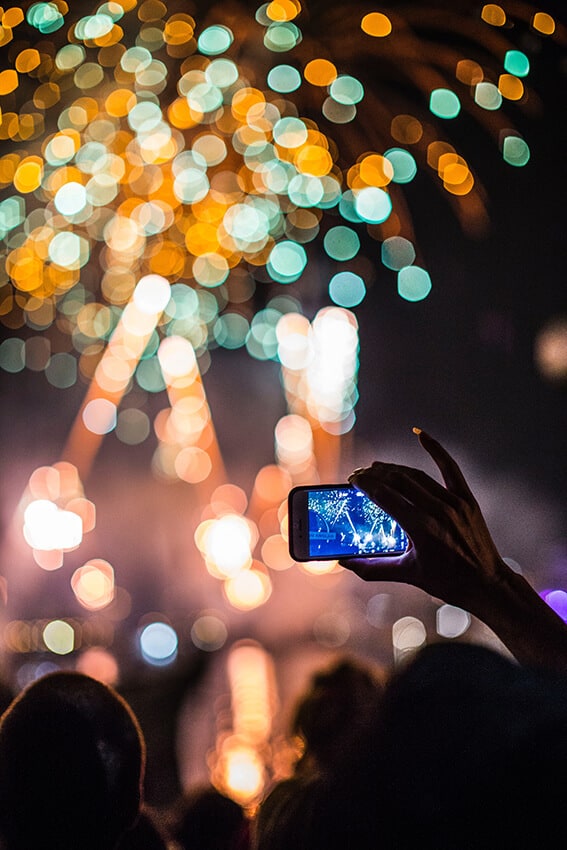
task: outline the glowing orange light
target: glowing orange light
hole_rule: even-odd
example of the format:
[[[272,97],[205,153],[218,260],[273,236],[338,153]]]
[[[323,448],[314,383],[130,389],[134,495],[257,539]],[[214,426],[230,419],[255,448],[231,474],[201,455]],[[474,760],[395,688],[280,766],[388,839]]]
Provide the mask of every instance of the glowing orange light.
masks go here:
[[[118,88],[111,92],[106,98],[105,105],[107,112],[111,115],[117,117],[123,117],[127,115],[130,110],[134,107],[137,101],[135,93],[127,89]]]
[[[394,172],[393,168],[389,160],[378,154],[369,154],[360,161],[360,169],[359,173],[362,180],[367,185],[380,187],[388,185],[391,182]]]
[[[3,27],[13,29],[23,22],[24,18],[24,13],[22,9],[16,6],[14,6],[5,10],[2,15],[1,24]]]
[[[300,149],[295,157],[295,163],[298,171],[320,177],[329,173],[333,166],[333,161],[329,151],[316,145],[306,145]]]
[[[221,750],[216,767],[213,773],[213,781],[232,798],[245,806],[258,799],[263,791],[266,779],[265,767],[259,754],[251,745],[239,740],[236,736],[232,736],[230,740],[227,740]]]
[[[509,100],[520,100],[523,96],[525,91],[523,82],[516,76],[509,74],[503,74],[499,77],[498,84],[498,88],[503,97],[507,98]]]
[[[534,14],[532,21],[532,25],[535,30],[545,35],[551,35],[555,32],[556,26],[555,21],[552,16],[544,12],[538,12]]]
[[[502,7],[496,4],[486,4],[481,11],[481,18],[487,23],[493,26],[503,27],[506,23],[506,14]]]
[[[233,116],[244,123],[247,119],[248,112],[259,104],[265,104],[265,95],[259,90],[248,86],[237,91],[232,98],[231,109]]]
[[[164,40],[167,44],[177,46],[190,42],[193,36],[195,25],[195,21],[191,16],[184,14],[174,14],[166,21],[163,33]]]
[[[16,70],[20,73],[28,73],[38,67],[41,61],[39,51],[34,48],[28,48],[21,51],[18,55],[15,62]]]
[[[336,78],[338,73],[335,65],[329,60],[319,58],[314,59],[307,63],[304,69],[304,76],[307,81],[316,86],[329,86]]]
[[[301,6],[298,0],[272,0],[267,6],[265,11],[268,18],[276,22],[291,21],[301,12]]]
[[[392,32],[392,25],[390,20],[385,14],[377,12],[372,12],[367,14],[362,18],[361,25],[361,29],[370,36],[379,37],[384,37],[388,35]]]
[[[8,69],[0,72],[0,95],[7,95],[14,91],[18,86],[18,76],[17,72],[11,69]]]
[[[36,189],[40,186],[43,174],[43,160],[36,156],[31,156],[23,159],[17,167],[14,177],[14,187],[23,194],[28,194]]]

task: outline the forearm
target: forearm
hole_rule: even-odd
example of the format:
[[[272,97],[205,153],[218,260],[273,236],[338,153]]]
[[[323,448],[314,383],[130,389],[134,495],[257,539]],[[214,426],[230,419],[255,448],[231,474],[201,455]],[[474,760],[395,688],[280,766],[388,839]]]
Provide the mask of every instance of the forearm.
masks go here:
[[[499,581],[474,606],[470,612],[487,625],[521,664],[542,667],[560,672],[567,672],[567,625],[550,607],[521,575],[507,569]]]

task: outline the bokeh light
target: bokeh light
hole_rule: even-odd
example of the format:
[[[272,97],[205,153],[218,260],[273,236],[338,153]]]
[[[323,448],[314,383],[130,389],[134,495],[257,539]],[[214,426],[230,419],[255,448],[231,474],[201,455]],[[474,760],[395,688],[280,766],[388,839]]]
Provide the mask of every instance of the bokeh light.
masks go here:
[[[242,641],[231,647],[227,665],[232,713],[232,729],[218,736],[213,762],[212,777],[213,783],[222,791],[235,799],[243,805],[248,806],[258,801],[264,790],[267,779],[266,746],[271,734],[276,698],[272,659],[260,644],[250,641]]]
[[[547,323],[539,332],[535,341],[534,358],[540,373],[547,379],[551,381],[561,381],[567,379],[567,319],[557,318]]]
[[[41,499],[30,502],[25,511],[24,536],[29,545],[34,549],[47,551],[77,548],[82,541],[83,531],[81,518],[76,513],[59,509],[57,505],[50,501]]]
[[[394,657],[398,660],[413,652],[425,643],[427,636],[427,631],[424,624],[419,618],[411,616],[404,616],[395,621],[392,627],[392,642],[394,650]]]
[[[191,628],[191,638],[195,646],[202,651],[211,652],[218,650],[224,646],[228,636],[228,632],[227,627],[224,621],[218,614],[208,613],[204,612],[195,620]]]
[[[99,647],[91,647],[82,652],[77,661],[76,668],[78,671],[97,679],[111,686],[117,686],[119,681],[120,672],[117,660],[112,654],[103,648]]]
[[[169,664],[173,662],[177,654],[178,642],[178,636],[174,629],[168,623],[156,621],[144,626],[140,633],[139,640],[140,650],[143,657],[149,664],[156,666],[161,666]]]
[[[52,620],[47,624],[43,630],[42,636],[46,647],[49,651],[57,655],[67,655],[75,649],[75,631],[71,623],[61,620]]]
[[[271,280],[284,285],[298,281],[308,267],[304,238],[316,239],[322,215],[338,212],[346,222],[323,228],[325,252],[340,262],[356,256],[364,229],[375,239],[399,237],[414,242],[408,208],[388,192],[388,181],[403,185],[413,180],[427,148],[427,166],[439,173],[439,156],[429,150],[442,142],[425,133],[426,113],[418,108],[420,93],[426,94],[432,118],[456,121],[465,110],[482,126],[491,120],[482,113],[502,110],[502,100],[525,102],[535,57],[511,42],[495,57],[492,75],[470,57],[458,58],[456,72],[449,73],[449,53],[437,42],[439,74],[416,76],[415,114],[406,109],[379,113],[376,139],[390,136],[390,144],[356,152],[349,132],[340,143],[327,133],[325,121],[339,125],[352,123],[366,109],[374,122],[375,96],[354,73],[313,46],[305,50],[301,6],[285,3],[260,5],[255,16],[242,12],[238,33],[217,14],[196,22],[190,15],[170,12],[165,4],[153,6],[139,41],[132,37],[136,6],[106,4],[97,10],[36,3],[25,14],[5,13],[6,27],[27,46],[8,50],[0,78],[0,90],[13,98],[13,111],[4,115],[1,132],[14,143],[14,152],[0,157],[0,183],[8,192],[0,203],[0,230],[5,268],[0,318],[11,331],[34,325],[51,338],[56,326],[71,337],[77,358],[87,363],[81,310],[71,308],[81,288],[91,309],[108,310],[109,326],[95,322],[88,332],[93,343],[106,342],[119,313],[132,301],[142,312],[166,313],[157,333],[166,337],[180,332],[179,308],[168,311],[166,297],[174,288],[219,290],[246,264],[265,270]],[[344,24],[363,37],[360,57],[379,68],[406,58],[403,27],[394,27],[387,12],[372,11]],[[481,185],[469,164],[462,172],[443,166],[444,189],[461,198],[459,218],[464,227],[476,230],[484,216]],[[215,334],[202,336],[200,346],[213,339],[228,348],[242,347],[247,332],[243,324],[237,331],[222,318],[224,293],[215,299],[216,315],[199,298],[193,321],[207,330],[217,322]],[[487,3],[474,22],[460,12],[459,24],[474,42],[473,28],[479,25],[502,33],[512,20],[501,7]],[[508,120],[506,134],[499,141],[503,162],[518,168],[529,162],[529,145]],[[44,363],[54,387],[71,387],[78,377],[67,362]],[[557,29],[552,16],[540,11],[528,18],[534,34],[554,38]],[[1,367],[12,372],[22,367],[16,343],[5,339]],[[254,53],[254,80],[250,79],[245,51],[263,35],[265,56]],[[87,268],[103,270],[101,302],[95,294],[97,274],[78,275]],[[379,231],[394,212],[399,226],[396,234]],[[301,209],[315,212],[314,224],[296,224]],[[140,380],[148,384],[152,360],[140,364]],[[57,347],[51,357],[73,356]],[[328,22],[318,19],[322,40]],[[321,110],[321,128],[317,123],[315,102]],[[469,160],[453,149],[459,164]],[[387,54],[380,54],[380,42],[389,45]]]
[[[437,609],[436,616],[436,630],[438,635],[445,638],[458,638],[467,631],[471,624],[471,617],[468,612],[451,605],[443,605]]]
[[[111,603],[114,598],[115,589],[114,582],[114,570],[108,562],[102,559],[93,559],[75,571],[71,578],[71,586],[77,599],[83,607],[89,610],[101,610]]]

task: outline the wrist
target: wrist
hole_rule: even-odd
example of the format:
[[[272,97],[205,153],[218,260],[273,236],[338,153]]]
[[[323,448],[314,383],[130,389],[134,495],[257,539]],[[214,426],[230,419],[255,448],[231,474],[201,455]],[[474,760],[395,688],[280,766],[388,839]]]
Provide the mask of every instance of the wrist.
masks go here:
[[[481,598],[470,612],[488,626],[506,646],[520,663],[547,667],[563,671],[567,670],[567,625],[540,596],[531,584],[520,574],[513,571],[505,562],[501,561],[492,581]]]

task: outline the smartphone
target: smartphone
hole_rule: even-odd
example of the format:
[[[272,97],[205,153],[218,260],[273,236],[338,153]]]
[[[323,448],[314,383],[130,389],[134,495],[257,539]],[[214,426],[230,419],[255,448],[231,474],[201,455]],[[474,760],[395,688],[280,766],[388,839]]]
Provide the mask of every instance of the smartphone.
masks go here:
[[[408,544],[407,535],[395,519],[388,514],[365,494],[349,484],[331,485],[299,486],[292,489],[288,495],[289,551],[294,561],[329,560],[352,557],[375,557],[400,554],[406,551]]]

